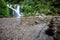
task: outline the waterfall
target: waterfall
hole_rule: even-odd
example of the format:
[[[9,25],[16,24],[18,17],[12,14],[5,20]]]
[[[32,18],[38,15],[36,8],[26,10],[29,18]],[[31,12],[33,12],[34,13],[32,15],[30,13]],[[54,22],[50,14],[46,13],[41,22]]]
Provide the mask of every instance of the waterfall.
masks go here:
[[[16,4],[16,5],[7,4],[7,7],[11,9],[13,12],[14,17],[19,18],[22,16],[20,10],[20,5]],[[16,9],[12,7],[15,6],[16,6]]]

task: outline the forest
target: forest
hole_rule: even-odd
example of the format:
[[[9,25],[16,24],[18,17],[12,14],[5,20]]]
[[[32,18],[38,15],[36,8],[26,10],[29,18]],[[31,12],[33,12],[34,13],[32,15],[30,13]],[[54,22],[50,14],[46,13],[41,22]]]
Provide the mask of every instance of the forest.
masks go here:
[[[0,0],[0,18],[9,17],[11,17],[11,13],[12,14],[10,10],[7,6],[7,4],[13,4],[11,5],[18,4],[20,5],[20,10],[23,14],[23,15],[28,17],[29,16],[38,16],[42,14],[46,15],[49,16],[47,15],[54,16],[60,16],[60,0]]]

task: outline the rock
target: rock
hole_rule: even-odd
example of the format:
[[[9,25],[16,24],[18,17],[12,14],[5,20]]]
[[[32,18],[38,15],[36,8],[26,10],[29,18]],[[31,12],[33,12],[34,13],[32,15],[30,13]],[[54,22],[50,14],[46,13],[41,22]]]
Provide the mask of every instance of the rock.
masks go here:
[[[45,17],[43,21],[41,18],[38,17],[23,17],[21,19],[18,20],[16,18],[0,18],[0,40],[33,40],[36,36],[38,32],[41,31],[42,28],[45,26],[45,24],[49,22],[49,18],[48,17],[47,18]],[[43,37],[45,40],[47,37],[46,36]],[[45,18],[48,20],[48,22],[45,22],[46,21]],[[43,35],[41,35],[42,37]],[[43,33],[45,35],[45,34]],[[42,34],[42,33],[41,33]],[[46,38],[45,37],[46,37]]]

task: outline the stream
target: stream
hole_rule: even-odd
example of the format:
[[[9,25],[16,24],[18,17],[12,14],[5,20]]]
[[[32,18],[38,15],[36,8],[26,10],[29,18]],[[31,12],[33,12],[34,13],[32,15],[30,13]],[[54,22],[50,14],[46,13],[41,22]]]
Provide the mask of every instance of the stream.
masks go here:
[[[12,10],[12,13],[13,17],[17,18],[21,18],[22,15],[20,11],[20,5],[16,4],[14,5],[10,4],[6,4],[8,5],[6,6]],[[14,7],[15,7],[15,8],[14,9]]]
[[[22,15],[23,17],[23,13],[21,13],[20,8],[21,6],[18,4],[13,4],[15,5],[11,4],[7,4],[7,7],[11,9],[9,10],[12,10],[12,14],[14,18],[21,18]],[[46,15],[45,14],[41,14],[41,15],[35,17],[41,17],[39,18],[46,17]],[[37,12],[36,14],[38,14]]]

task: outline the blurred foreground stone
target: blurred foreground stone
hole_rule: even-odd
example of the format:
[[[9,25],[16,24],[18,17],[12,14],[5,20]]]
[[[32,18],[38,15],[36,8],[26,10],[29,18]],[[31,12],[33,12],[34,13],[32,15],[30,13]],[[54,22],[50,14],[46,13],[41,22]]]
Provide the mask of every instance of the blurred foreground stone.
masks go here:
[[[17,19],[17,18],[0,18],[0,40],[35,40],[36,39],[36,40],[46,40],[46,39],[48,40],[47,38],[49,37],[47,35],[44,34],[44,30],[47,28],[47,24],[50,20],[52,17],[48,19],[48,17],[47,18],[42,18],[42,19],[37,17],[36,19],[35,17],[29,17],[29,18],[28,17],[24,17],[20,19]],[[45,27],[41,34],[42,34],[41,37],[39,37],[38,39],[36,39],[36,36],[38,35],[39,31],[41,31],[42,28]],[[43,37],[42,39],[40,38]],[[51,39],[53,40],[50,36]],[[47,36],[45,37],[45,36]],[[46,26],[46,27],[45,27]],[[39,34],[40,35],[40,34]],[[44,34],[44,35],[43,35]],[[45,35],[45,36],[44,35]],[[44,36],[44,37],[43,36]]]

